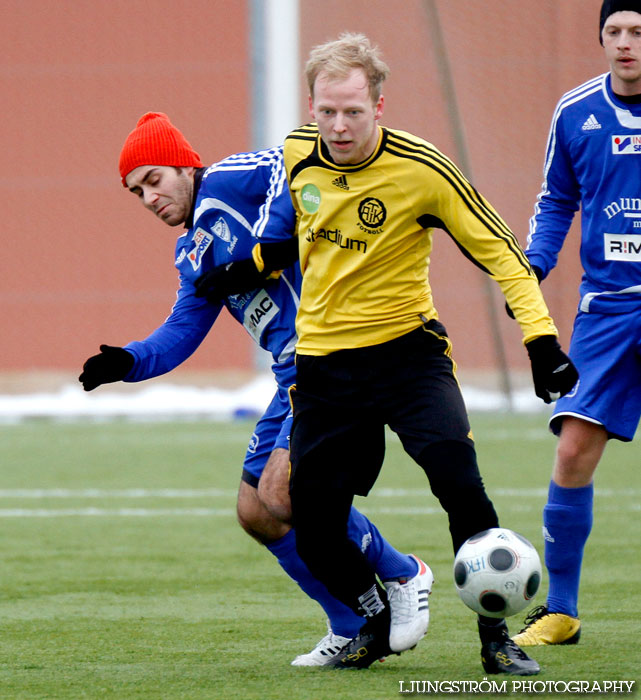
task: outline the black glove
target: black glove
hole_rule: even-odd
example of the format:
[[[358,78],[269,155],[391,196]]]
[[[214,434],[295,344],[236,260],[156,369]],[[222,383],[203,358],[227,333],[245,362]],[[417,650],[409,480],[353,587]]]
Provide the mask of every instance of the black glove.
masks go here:
[[[275,270],[282,270],[294,264],[299,258],[299,251],[298,238],[292,237],[283,241],[268,243],[260,243],[260,253],[267,273],[271,273]]]
[[[246,293],[262,286],[273,271],[286,269],[298,260],[298,239],[293,237],[283,241],[271,243],[259,243],[259,253],[265,268],[259,272],[253,258],[234,261],[216,267],[200,276],[195,282],[196,292],[196,297],[204,297],[211,303],[220,302],[230,295]]]
[[[231,295],[244,293],[255,289],[263,285],[269,273],[258,271],[252,257],[217,266],[200,276],[195,283],[196,290],[195,297],[204,297],[211,303],[219,302]]]
[[[532,268],[533,272],[534,272],[539,283],[543,280],[543,273],[541,269],[533,265]],[[507,314],[511,319],[516,319],[513,312],[506,300],[505,305],[505,310]]]
[[[122,348],[102,344],[100,348],[100,354],[88,358],[83,366],[83,371],[78,379],[83,385],[84,391],[91,391],[102,384],[120,381],[128,374],[133,367],[135,360],[133,354]]]
[[[570,359],[562,350],[555,336],[546,335],[538,337],[526,344],[526,348],[531,362],[533,381],[536,395],[548,404],[566,394],[573,388],[578,379],[578,372]]]

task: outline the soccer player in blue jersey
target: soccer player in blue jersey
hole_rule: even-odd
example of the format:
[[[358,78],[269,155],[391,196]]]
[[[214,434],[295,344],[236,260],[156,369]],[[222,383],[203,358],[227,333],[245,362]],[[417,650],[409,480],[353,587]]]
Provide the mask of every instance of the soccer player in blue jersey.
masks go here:
[[[272,368],[277,386],[273,400],[257,424],[245,456],[237,503],[238,520],[244,529],[271,552],[288,575],[293,578],[307,595],[318,601],[328,615],[328,633],[310,653],[298,656],[291,664],[298,666],[323,666],[357,634],[365,620],[331,595],[325,586],[312,576],[296,551],[294,532],[289,525],[290,507],[288,490],[289,436],[292,420],[287,390],[294,382],[295,317],[298,309],[301,280],[297,243],[262,247],[265,265],[276,252],[289,261],[287,268],[268,279],[268,273],[254,276],[243,291],[212,303],[198,293],[198,280],[218,265],[242,264],[253,248],[252,225],[261,216],[284,228],[293,228],[295,214],[288,196],[277,203],[268,203],[268,194],[277,195],[286,185],[281,148],[234,155],[206,168],[183,135],[162,112],[143,115],[123,146],[119,162],[122,182],[147,208],[170,227],[184,225],[185,230],[176,242],[175,261],[181,285],[169,318],[147,338],[121,347],[102,345],[99,354],[87,359],[79,379],[87,392],[110,381],[138,382],[171,371],[197,350],[224,307],[273,358]],[[434,579],[428,566],[417,557],[396,551],[365,516],[352,508],[348,532],[388,590],[394,616],[390,637],[390,650],[399,653],[414,646],[425,634],[429,620],[428,596]]]
[[[581,260],[583,268],[580,296],[569,352],[581,375],[575,389],[557,402],[549,427],[559,438],[547,502],[543,511],[545,562],[550,577],[546,606],[540,606],[527,615],[525,628],[513,638],[521,646],[578,643],[581,629],[578,611],[579,584],[584,546],[590,533],[593,516],[593,476],[609,439],[632,441],[641,413],[641,199],[638,187],[641,180],[641,0],[604,0],[601,10],[599,32],[610,70],[562,96],[554,113],[545,159],[543,186],[531,221],[526,253],[540,281],[552,271],[576,210],[581,209]]]

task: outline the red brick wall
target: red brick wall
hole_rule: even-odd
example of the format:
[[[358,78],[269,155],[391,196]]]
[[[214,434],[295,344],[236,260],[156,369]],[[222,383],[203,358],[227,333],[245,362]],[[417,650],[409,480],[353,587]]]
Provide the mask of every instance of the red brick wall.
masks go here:
[[[241,0],[155,0],[111,0],[107,3],[34,0],[0,0],[2,55],[3,128],[0,133],[3,168],[0,180],[4,253],[0,289],[2,343],[0,370],[74,369],[103,342],[119,344],[145,336],[167,316],[174,299],[176,276],[172,264],[175,233],[151,217],[119,184],[116,161],[124,138],[144,111],[166,111],[208,163],[235,151],[251,149],[249,3]],[[436,0],[465,136],[472,180],[502,214],[523,242],[540,181],[543,155],[552,110],[562,92],[607,68],[597,38],[599,0],[539,0],[535,4],[502,0]],[[393,3],[386,0],[300,0],[301,67],[310,46],[336,36],[342,30],[364,31],[380,46],[393,72],[385,88],[386,106],[383,123],[422,135],[458,161],[424,1],[414,0]],[[492,336],[482,278],[441,233],[434,253],[432,278],[437,306],[454,340],[456,356],[462,368],[494,367]],[[244,332],[225,316],[212,336],[186,365],[195,370],[251,367],[254,350]],[[570,242],[564,271],[555,271],[543,289],[567,343],[579,276],[575,243]],[[511,364],[524,366],[518,331],[499,311]],[[303,91],[300,121],[306,121],[306,95]]]
[[[172,256],[178,229],[170,229],[155,219],[120,185],[117,167],[119,150],[140,115],[147,111],[167,112],[207,163],[250,146],[248,19],[246,3],[211,0],[170,1],[110,0],[106,3],[71,0],[3,0],[0,25],[3,69],[0,80],[3,105],[1,197],[4,257],[0,279],[0,302],[3,310],[0,369],[74,369],[103,342],[119,344],[146,336],[167,316],[175,299],[176,279]],[[202,346],[197,362],[200,367],[247,365],[253,353],[243,330],[224,317],[222,331]]]

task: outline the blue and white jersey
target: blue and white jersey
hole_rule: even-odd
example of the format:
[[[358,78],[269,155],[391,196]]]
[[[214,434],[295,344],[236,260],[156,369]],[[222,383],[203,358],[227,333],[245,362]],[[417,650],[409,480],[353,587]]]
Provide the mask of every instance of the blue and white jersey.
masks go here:
[[[135,366],[124,381],[136,382],[169,372],[189,357],[204,339],[224,306],[262,348],[270,352],[274,361],[272,367],[278,384],[286,388],[294,382],[295,318],[299,304],[301,277],[298,263],[284,271],[279,279],[266,281],[264,287],[245,294],[229,296],[223,303],[213,304],[195,296],[195,282],[201,275],[214,267],[238,259],[249,258],[256,242],[252,237],[252,229],[255,222],[266,217],[290,231],[295,226],[295,213],[288,194],[281,147],[268,150],[233,155],[207,168],[202,175],[195,199],[192,226],[178,239],[175,252],[175,265],[179,272],[180,284],[172,311],[163,324],[144,340],[132,342],[124,347],[135,356]]]
[[[580,309],[585,312],[616,313],[639,308],[641,304],[641,104],[620,101],[612,92],[610,77],[608,73],[591,80],[564,95],[556,107],[547,146],[543,186],[531,219],[526,253],[531,263],[541,269],[545,277],[555,265],[575,212],[581,207],[581,260],[584,272],[580,289]]]

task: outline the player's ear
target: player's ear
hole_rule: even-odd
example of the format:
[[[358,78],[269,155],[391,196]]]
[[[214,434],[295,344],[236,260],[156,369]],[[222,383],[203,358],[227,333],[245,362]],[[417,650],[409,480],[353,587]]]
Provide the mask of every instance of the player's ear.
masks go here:
[[[384,105],[384,96],[381,94],[376,102],[375,107],[374,117],[376,120],[380,119],[383,113]]]
[[[308,105],[309,113],[313,120],[315,117],[313,105],[313,99],[311,95],[309,95],[308,98]]]

